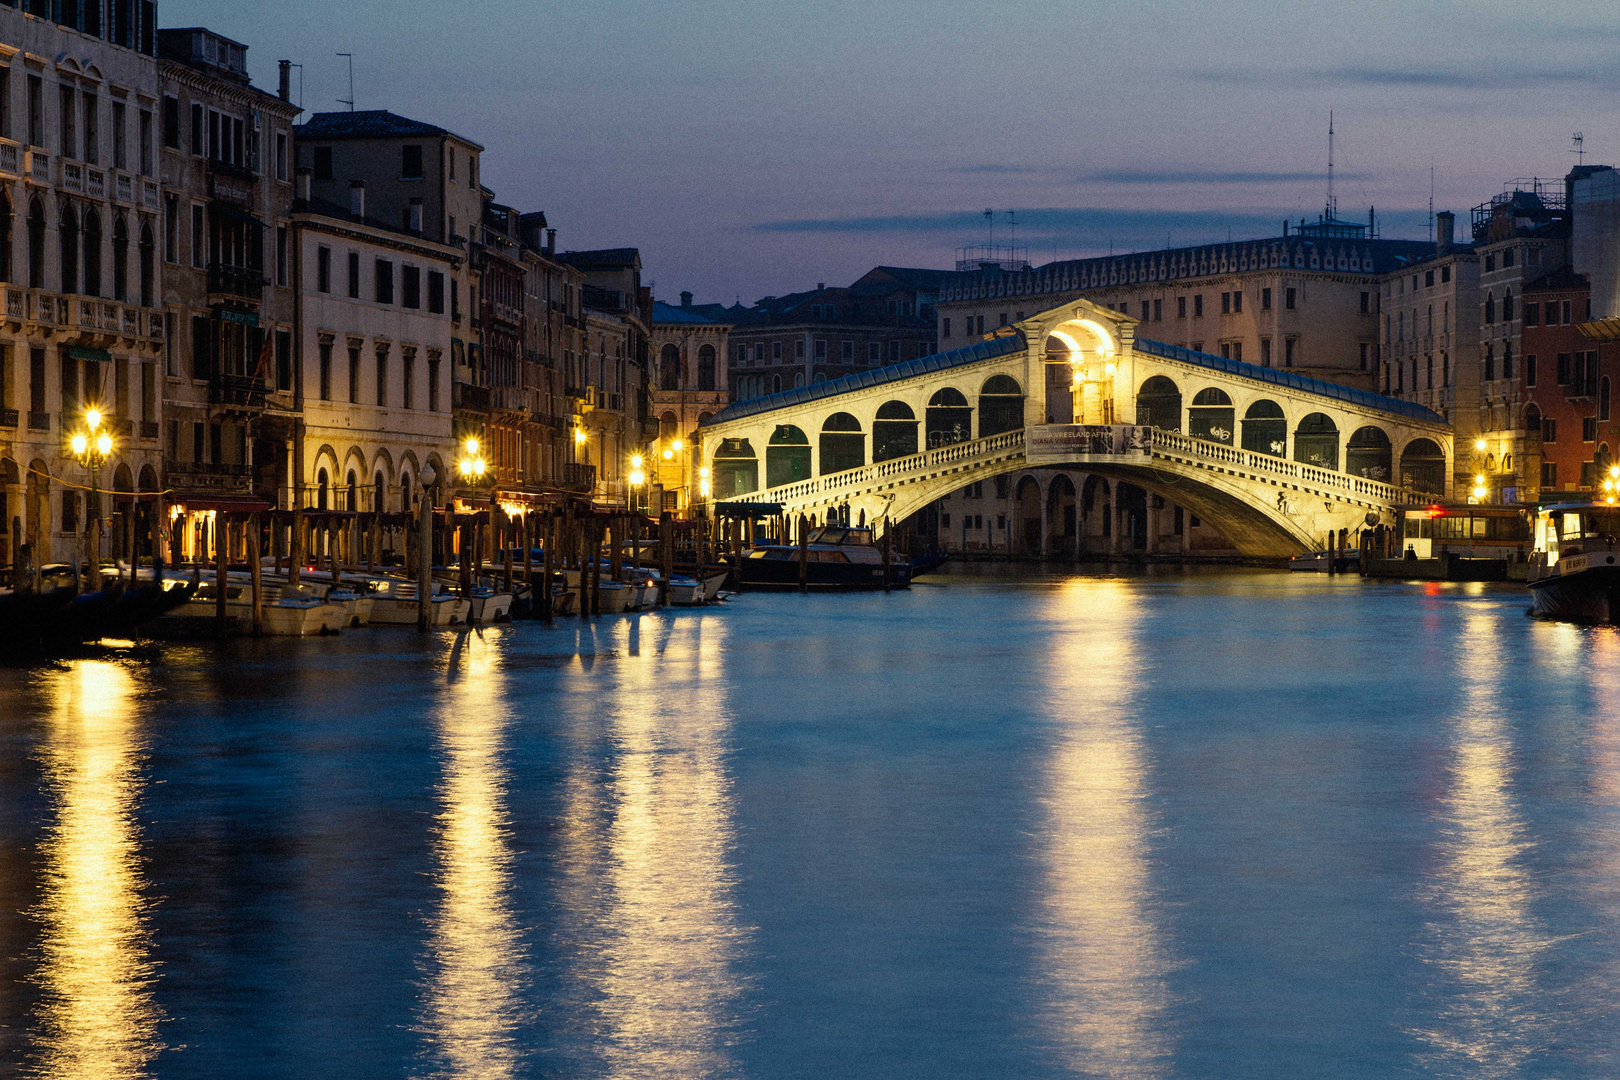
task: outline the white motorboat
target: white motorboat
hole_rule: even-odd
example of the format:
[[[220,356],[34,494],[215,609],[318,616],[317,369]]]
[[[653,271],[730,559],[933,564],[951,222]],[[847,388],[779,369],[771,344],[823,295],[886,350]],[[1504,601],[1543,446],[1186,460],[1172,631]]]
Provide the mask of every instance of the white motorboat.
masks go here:
[[[373,602],[370,622],[381,625],[397,625],[416,626],[418,619],[418,587],[414,580],[378,574],[351,573],[343,575],[344,582],[364,589]],[[435,582],[429,599],[429,626],[451,626],[466,624],[471,611],[471,602],[450,592],[440,583]]]
[[[264,635],[301,637],[338,632],[346,623],[347,613],[344,607],[313,596],[289,595],[278,589],[274,600],[267,591],[261,593],[261,628]],[[182,606],[152,622],[151,631],[161,634],[166,631],[209,630],[217,620],[218,582],[202,577],[196,594]],[[253,615],[251,580],[241,580],[248,575],[228,575],[225,586],[226,618],[238,630],[250,627]],[[165,581],[179,585],[191,580],[190,576],[179,572],[165,573]]]
[[[487,624],[510,620],[513,595],[507,592],[481,588],[474,588],[468,598],[470,607],[468,619],[472,623]]]
[[[370,595],[346,581],[335,586],[328,577],[301,578],[295,588],[285,576],[267,574],[261,577],[265,598],[287,596],[310,596],[342,606],[346,611],[345,626],[355,628],[369,626],[375,601]],[[250,580],[246,574],[240,574],[244,580]]]

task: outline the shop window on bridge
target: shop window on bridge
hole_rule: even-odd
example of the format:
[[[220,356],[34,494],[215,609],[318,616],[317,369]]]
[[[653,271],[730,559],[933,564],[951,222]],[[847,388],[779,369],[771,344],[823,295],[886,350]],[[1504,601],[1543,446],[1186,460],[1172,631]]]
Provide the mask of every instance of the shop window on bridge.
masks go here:
[[[946,387],[935,393],[929,401],[925,417],[925,426],[927,445],[929,449],[967,441],[972,438],[972,410],[965,395],[954,388]]]
[[[1295,431],[1294,442],[1294,460],[1322,468],[1337,470],[1339,466],[1339,432],[1331,418],[1321,413],[1311,413],[1305,417]]]
[[[811,449],[808,438],[802,430],[793,425],[778,425],[768,443],[766,455],[766,486],[770,488],[807,479],[811,476]]]
[[[1146,381],[1137,395],[1137,423],[1175,432],[1181,431],[1182,396],[1176,384],[1166,376],[1153,376]]]
[[[864,466],[865,438],[858,420],[846,411],[830,415],[824,422],[820,438],[820,473],[824,475]]]
[[[1231,446],[1235,438],[1235,411],[1230,397],[1222,390],[1212,387],[1201,391],[1195,396],[1189,409],[1188,426],[1189,434],[1194,437]]]
[[[1008,375],[999,374],[988,378],[981,389],[979,404],[979,437],[984,437],[1022,428],[1024,424],[1024,400],[1021,388],[1017,380]]]
[[[1446,461],[1440,447],[1430,439],[1418,438],[1408,444],[1401,457],[1401,485],[1411,489],[1432,494],[1443,494],[1445,490]]]
[[[1242,449],[1281,457],[1285,456],[1287,444],[1287,422],[1282,408],[1274,401],[1263,399],[1251,404],[1246,412],[1242,428]]]
[[[758,489],[758,463],[756,453],[748,439],[724,439],[712,458],[714,498],[722,500],[752,493]]]
[[[918,453],[918,434],[917,421],[911,407],[900,401],[888,401],[878,408],[874,422],[872,459],[874,463],[912,455]]]
[[[1346,445],[1346,470],[1349,474],[1388,483],[1392,474],[1392,445],[1388,436],[1381,428],[1369,425],[1358,429],[1352,434]]]

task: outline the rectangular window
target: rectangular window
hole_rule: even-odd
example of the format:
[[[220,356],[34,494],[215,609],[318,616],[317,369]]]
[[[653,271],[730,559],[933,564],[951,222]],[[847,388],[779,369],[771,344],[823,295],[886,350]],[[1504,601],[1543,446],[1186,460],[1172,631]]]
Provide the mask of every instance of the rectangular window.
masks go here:
[[[421,179],[424,175],[423,162],[423,149],[421,145],[404,145],[402,151],[401,180]]]
[[[1582,418],[1582,442],[1595,442],[1597,435],[1597,418],[1591,416]]]
[[[275,178],[279,181],[285,181],[289,180],[288,165],[288,138],[285,132],[278,131],[275,135],[274,146],[274,170]]]
[[[1363,371],[1367,370],[1369,355],[1369,345],[1366,343],[1361,343],[1359,347],[1359,370]]]
[[[402,368],[403,390],[402,405],[404,409],[409,410],[414,408],[414,377],[416,354],[414,349],[405,349],[402,353]]]
[[[1140,302],[1140,313],[1141,320],[1145,322],[1149,320],[1150,316],[1150,301],[1144,300]]]
[[[88,164],[99,164],[99,100],[96,95],[84,92],[81,96],[83,105],[83,133],[84,159]]]
[[[436,350],[429,350],[427,369],[428,389],[428,409],[436,413],[439,409],[439,371],[441,359],[441,354]]]
[[[153,143],[152,135],[153,115],[150,110],[142,109],[138,115],[138,127],[140,170],[143,175],[151,176],[155,174],[152,161]]]
[[[867,356],[867,361],[873,365],[877,365],[881,363],[881,343],[876,341],[872,341],[868,343]]]
[[[327,246],[317,246],[317,291],[324,293],[331,293],[331,249]]]
[[[348,255],[348,273],[347,290],[349,298],[360,298],[360,257],[358,253],[351,251]]]
[[[827,358],[827,339],[816,338],[814,345],[814,358],[819,361]]]
[[[360,400],[360,385],[361,351],[360,346],[351,344],[348,350],[349,369],[348,374],[348,399],[350,403],[358,404]]]
[[[441,271],[429,271],[427,277],[428,309],[431,314],[444,314],[444,277]]]
[[[61,532],[65,534],[75,534],[78,530],[79,500],[77,490],[68,489],[63,491],[61,503]]]
[[[286,227],[278,225],[275,231],[276,253],[276,281],[279,286],[286,286],[288,282],[288,232]]]
[[[43,99],[43,82],[41,77],[36,75],[27,75],[27,105],[28,141],[31,146],[40,147],[44,146]]]
[[[1537,384],[1537,358],[1535,354],[1526,354],[1524,357],[1524,364],[1525,382],[1527,387],[1535,387]]]
[[[1369,292],[1364,291],[1360,293],[1360,313],[1365,314],[1370,314],[1371,298]],[[1432,271],[1430,275],[1432,285]]]
[[[376,258],[374,262],[374,297],[376,302],[382,304],[392,304],[394,300],[394,288],[393,265],[391,261]]]
[[[202,268],[206,266],[206,233],[204,221],[204,206],[198,202],[191,205],[191,263],[194,268]]]
[[[1177,318],[1183,319],[1187,317],[1187,299],[1184,295],[1177,298]]]
[[[205,114],[202,104],[193,102],[190,108],[190,153],[195,156],[206,156],[206,137]]]
[[[1515,249],[1509,248],[1502,251],[1502,268],[1510,268],[1514,265],[1515,259]]]
[[[76,156],[76,95],[74,89],[68,86],[60,86],[59,91],[59,152],[63,157],[72,158]]]
[[[1289,337],[1285,338],[1284,367],[1293,367],[1297,358],[1297,338]]]
[[[1572,322],[1572,301],[1568,300],[1563,300],[1560,306],[1560,316],[1562,325],[1570,325]]]
[[[328,146],[313,147],[313,181],[331,181],[333,177],[333,165],[332,148]]]
[[[172,96],[165,96],[162,105],[162,137],[164,146],[177,150],[181,148],[181,114],[179,98]]]
[[[420,268],[409,264],[401,266],[401,282],[402,304],[405,308],[416,309],[421,308],[421,277]]]
[[[779,340],[771,342],[771,358],[773,362],[780,362],[783,358],[782,342]],[[818,358],[823,358],[825,354],[824,351],[818,355]]]
[[[1551,418],[1544,418],[1542,422],[1542,441],[1545,443],[1555,443],[1557,440],[1557,429],[1556,420]]]
[[[1556,361],[1556,376],[1557,384],[1561,386],[1569,385],[1571,380],[1571,355],[1567,353],[1558,353]]]
[[[1202,294],[1195,294],[1193,297],[1193,317],[1201,317],[1203,314],[1203,298]]]
[[[210,321],[207,317],[196,316],[192,317],[192,378],[200,380],[209,379],[212,373],[212,350]]]
[[[1534,327],[1538,325],[1540,316],[1541,306],[1537,301],[1523,304],[1522,314],[1524,327]]]
[[[1448,265],[1441,267],[1440,274],[1441,283],[1449,283],[1451,279],[1451,267]]]
[[[845,363],[852,363],[854,359],[854,342],[850,340],[845,340],[841,342],[841,360]]]
[[[44,349],[36,347],[30,349],[30,413],[43,414],[47,412],[46,401],[46,353]],[[34,426],[32,418],[29,426]]]
[[[1292,287],[1285,288],[1284,307],[1288,310],[1292,310],[1296,309],[1296,288]]]
[[[156,423],[156,385],[155,364],[143,363],[141,367],[141,418],[144,423]]]
[[[275,337],[276,386],[278,391],[287,391],[293,389],[292,352],[292,343],[291,332],[284,330],[276,330]]]
[[[331,401],[332,347],[332,343],[328,341],[322,341],[319,346],[319,400]]]
[[[1153,302],[1153,322],[1162,321],[1162,299],[1155,299]]]
[[[1263,337],[1259,339],[1261,365],[1265,367],[1271,367],[1272,355],[1272,340],[1268,337]]]
[[[380,407],[386,407],[388,403],[388,372],[389,346],[385,344],[378,344],[375,350],[376,404]]]
[[[1272,309],[1272,289],[1268,287],[1261,290],[1261,302],[1263,311],[1268,311]]]
[[[1555,489],[1557,485],[1557,462],[1543,462],[1541,466],[1541,487],[1545,489]]]
[[[10,68],[6,66],[0,66],[0,137],[7,138],[12,138],[12,112],[10,96],[11,89],[10,80]]]
[[[178,248],[179,206],[178,196],[174,194],[166,194],[164,200],[165,211],[163,224],[164,234],[164,260],[169,263],[178,263],[179,259]]]
[[[942,338],[948,338],[951,336],[951,321],[949,317],[944,317],[942,320]]]

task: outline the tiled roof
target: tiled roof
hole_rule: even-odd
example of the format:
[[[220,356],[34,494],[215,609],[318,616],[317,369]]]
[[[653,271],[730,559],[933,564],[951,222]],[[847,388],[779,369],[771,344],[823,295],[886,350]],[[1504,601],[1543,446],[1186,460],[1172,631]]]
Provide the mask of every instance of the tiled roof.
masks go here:
[[[1141,338],[1135,338],[1135,349],[1144,353],[1216,370],[1241,377],[1291,388],[1422,421],[1440,424],[1445,422],[1441,416],[1417,404],[1300,375],[1288,370],[1263,367]]]
[[[295,134],[302,138],[337,138],[415,136],[440,136],[453,134],[441,127],[397,115],[385,110],[369,110],[365,111],[314,113],[306,123],[295,127]]]
[[[1575,272],[1571,266],[1564,265],[1524,284],[1524,290],[1571,289],[1583,288],[1589,284],[1586,275]]]
[[[722,321],[708,317],[700,311],[692,307],[681,307],[654,300],[652,320],[653,325],[666,324],[721,326],[726,324]]]
[[[835,395],[885,384],[928,373],[1021,352],[1026,346],[1022,335],[1010,334],[961,348],[801,387],[730,405],[715,416],[712,423],[719,423]]]
[[[585,268],[610,268],[634,264],[639,258],[638,248],[629,248],[604,249],[581,251],[568,251],[556,255],[557,260],[568,265]]]

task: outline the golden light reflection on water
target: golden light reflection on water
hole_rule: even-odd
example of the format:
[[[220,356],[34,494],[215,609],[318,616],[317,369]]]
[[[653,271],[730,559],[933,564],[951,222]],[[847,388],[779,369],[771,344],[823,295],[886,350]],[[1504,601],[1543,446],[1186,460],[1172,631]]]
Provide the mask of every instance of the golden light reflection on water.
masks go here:
[[[419,1024],[434,1075],[495,1080],[515,1074],[521,1061],[516,1035],[522,1023],[522,1002],[528,975],[521,930],[511,902],[513,859],[506,805],[508,777],[502,758],[508,722],[503,666],[489,645],[468,638],[451,656],[448,687],[438,707],[438,752],[443,765],[435,854],[440,901],[432,919],[427,947],[426,984]]]
[[[593,1017],[591,1037],[606,1075],[646,1077],[727,1076],[739,1070],[733,1052],[745,986],[737,970],[751,933],[739,924],[731,859],[735,841],[733,797],[724,762],[731,719],[723,694],[725,639],[723,619],[687,619],[676,637],[665,627],[644,629],[638,656],[624,650],[613,664],[597,663],[590,686],[604,710],[577,719],[572,732],[572,767],[566,782],[564,836],[559,855],[564,881],[561,901],[577,921],[564,930],[577,964],[571,974]]]
[[[37,976],[42,993],[34,1038],[39,1075],[72,1080],[139,1077],[161,1047],[158,1037],[160,1014],[153,998],[154,968],[146,919],[134,805],[139,786],[137,716],[133,679],[124,667],[106,662],[80,662],[45,676],[41,685],[49,704],[42,749],[44,779],[54,804],[55,817],[42,841],[41,961]]]
[[[1045,680],[1052,690],[1050,709],[1060,730],[1041,784],[1045,819],[1037,851],[1047,861],[1038,945],[1052,992],[1048,997],[1043,1038],[1076,1074],[1112,1077],[1158,1077],[1170,1071],[1172,1043],[1165,1026],[1170,1002],[1165,979],[1173,961],[1153,912],[1148,843],[1151,821],[1143,802],[1146,791],[1144,752],[1130,686],[1142,667],[1135,653],[1135,596],[1121,583],[1088,579],[1067,584],[1054,601]]]
[[[1438,971],[1433,1026],[1414,1032],[1431,1047],[1425,1064],[1433,1071],[1480,1077],[1518,1076],[1531,1056],[1551,1045],[1551,1017],[1539,1008],[1540,956],[1552,943],[1547,931],[1532,911],[1534,884],[1522,861],[1531,844],[1512,792],[1516,767],[1508,717],[1512,670],[1501,663],[1500,618],[1490,611],[1465,614],[1459,636],[1458,674],[1462,694],[1449,724],[1452,743],[1436,869],[1426,892],[1436,914],[1428,923],[1423,958]]]

